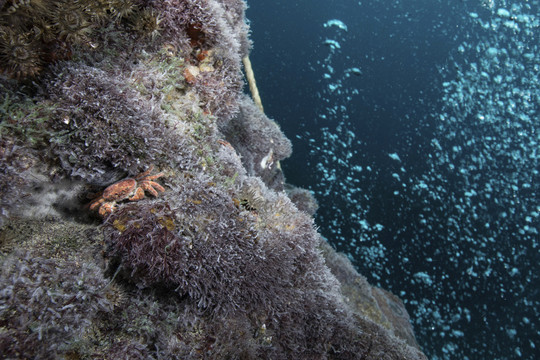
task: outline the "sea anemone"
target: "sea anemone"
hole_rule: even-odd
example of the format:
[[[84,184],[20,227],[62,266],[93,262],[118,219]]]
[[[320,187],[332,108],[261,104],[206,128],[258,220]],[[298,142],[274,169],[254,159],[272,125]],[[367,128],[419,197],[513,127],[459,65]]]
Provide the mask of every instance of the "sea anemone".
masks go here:
[[[62,2],[57,4],[55,11],[52,14],[51,20],[57,34],[61,40],[73,43],[83,44],[88,43],[94,26],[92,22],[91,15],[86,12],[81,10],[81,3],[66,3]]]
[[[148,37],[154,39],[158,37],[162,29],[160,25],[161,19],[159,13],[153,9],[149,8],[139,11],[135,12],[128,18],[131,24],[131,28],[140,35]]]
[[[22,78],[35,75],[39,73],[44,65],[42,60],[43,52],[40,44],[35,38],[34,34],[29,32],[23,33],[17,33],[3,26],[0,30],[0,61],[2,64],[0,68],[9,75],[16,78]]]

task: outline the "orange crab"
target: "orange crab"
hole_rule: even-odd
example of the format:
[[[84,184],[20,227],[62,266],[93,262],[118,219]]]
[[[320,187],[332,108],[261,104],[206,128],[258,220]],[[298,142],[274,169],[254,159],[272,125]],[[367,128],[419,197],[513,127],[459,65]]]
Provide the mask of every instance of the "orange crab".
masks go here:
[[[145,191],[156,197],[158,196],[158,190],[163,193],[165,190],[161,185],[154,181],[152,181],[164,175],[162,172],[155,175],[149,175],[153,169],[152,165],[148,170],[132,178],[121,180],[109,186],[102,192],[88,205],[90,210],[97,210],[100,217],[105,217],[111,214],[116,209],[116,203],[124,200],[133,201],[142,200],[145,196]]]

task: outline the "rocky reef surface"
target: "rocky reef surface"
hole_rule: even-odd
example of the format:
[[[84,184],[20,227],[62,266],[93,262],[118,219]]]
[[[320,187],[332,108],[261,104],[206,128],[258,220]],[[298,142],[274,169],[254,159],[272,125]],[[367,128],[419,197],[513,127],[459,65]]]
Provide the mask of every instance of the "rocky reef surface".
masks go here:
[[[407,312],[398,297],[369,285],[344,256],[335,253],[315,230],[312,217],[317,204],[309,192],[286,184],[278,162],[291,155],[291,143],[271,120],[243,92],[242,60],[251,48],[244,13],[246,4],[240,0],[171,0],[28,1],[0,0],[0,169],[0,354],[8,359],[425,359],[414,339]]]

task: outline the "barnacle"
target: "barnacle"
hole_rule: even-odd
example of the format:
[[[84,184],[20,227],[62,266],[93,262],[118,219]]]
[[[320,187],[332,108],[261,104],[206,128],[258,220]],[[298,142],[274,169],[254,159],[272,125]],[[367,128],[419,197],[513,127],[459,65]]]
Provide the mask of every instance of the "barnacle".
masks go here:
[[[35,75],[41,70],[43,65],[42,56],[43,53],[39,44],[35,39],[32,33],[16,33],[7,28],[3,27],[0,30],[0,56],[1,70],[16,78],[22,78]]]

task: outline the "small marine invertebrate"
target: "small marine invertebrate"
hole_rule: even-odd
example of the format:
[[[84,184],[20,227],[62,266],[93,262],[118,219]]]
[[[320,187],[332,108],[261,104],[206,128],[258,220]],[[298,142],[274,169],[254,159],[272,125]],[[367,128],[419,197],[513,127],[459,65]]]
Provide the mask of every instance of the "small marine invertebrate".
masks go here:
[[[127,17],[131,15],[136,11],[138,7],[136,2],[132,0],[107,0],[108,10],[115,20],[119,20],[124,17]]]
[[[89,204],[89,209],[93,210],[97,209],[100,216],[105,217],[111,214],[116,209],[116,203],[124,200],[135,201],[143,199],[146,191],[156,197],[158,196],[158,190],[163,193],[165,190],[161,185],[154,181],[152,181],[164,175],[162,172],[154,175],[150,175],[153,169],[152,165],[148,170],[132,178],[128,178],[117,182],[107,187],[101,194]]]
[[[0,69],[9,74],[17,78],[21,78],[27,76],[33,76],[41,71],[43,63],[42,58],[42,50],[31,33],[16,33],[8,28],[2,27],[0,30],[0,60],[3,64]]]
[[[159,36],[162,29],[160,25],[161,19],[159,13],[153,9],[149,8],[133,13],[129,18],[131,25],[132,29],[138,33],[144,36],[151,37],[149,38],[154,39]]]
[[[151,9],[139,9],[142,5],[140,1],[128,0],[102,0],[98,1],[88,0],[73,1],[65,0],[13,0],[11,1],[0,1],[0,71],[20,80],[26,78],[37,76],[47,65],[71,58],[73,52],[82,52],[102,46],[102,29],[112,25],[121,27],[121,20],[129,18],[134,24],[134,29],[155,38],[160,30],[159,24],[160,19],[156,12]]]
[[[61,4],[52,14],[51,18],[54,28],[57,29],[57,33],[60,39],[70,42],[77,43],[88,43],[94,24],[92,23],[90,14],[80,10],[81,5],[75,3],[70,6],[67,4]]]

